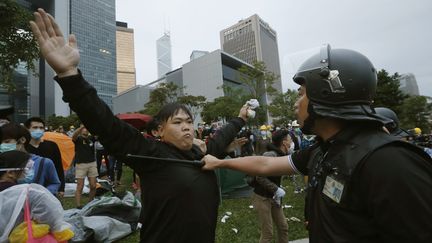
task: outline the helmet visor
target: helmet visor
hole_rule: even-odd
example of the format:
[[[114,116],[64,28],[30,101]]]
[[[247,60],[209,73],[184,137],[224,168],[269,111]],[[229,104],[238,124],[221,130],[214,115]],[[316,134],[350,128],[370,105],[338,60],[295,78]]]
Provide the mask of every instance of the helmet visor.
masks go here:
[[[293,78],[294,82],[301,85],[305,84],[308,79],[315,80],[321,80],[327,83],[332,93],[344,93],[345,89],[342,84],[339,78],[339,70],[332,70],[329,65],[330,61],[330,45],[326,44],[321,46],[310,49],[306,52],[309,56],[305,55],[292,55],[287,57],[284,62],[290,63],[294,66],[301,62],[296,71]]]

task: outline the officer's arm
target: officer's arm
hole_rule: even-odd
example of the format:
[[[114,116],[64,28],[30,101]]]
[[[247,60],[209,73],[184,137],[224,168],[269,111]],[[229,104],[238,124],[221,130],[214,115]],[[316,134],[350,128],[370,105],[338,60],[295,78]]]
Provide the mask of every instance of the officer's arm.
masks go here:
[[[279,175],[290,175],[296,173],[297,171],[292,160],[291,156],[276,157],[254,156],[243,157],[232,159],[221,160],[211,155],[206,155],[203,159],[205,163],[203,169],[208,170],[212,170],[218,168],[227,168],[240,171],[250,175],[260,175],[264,176]]]

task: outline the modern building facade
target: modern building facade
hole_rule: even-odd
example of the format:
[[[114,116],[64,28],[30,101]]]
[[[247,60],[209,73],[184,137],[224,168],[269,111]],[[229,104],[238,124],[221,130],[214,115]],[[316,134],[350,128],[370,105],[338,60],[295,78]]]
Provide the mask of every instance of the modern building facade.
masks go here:
[[[280,76],[281,74],[277,38],[277,32],[269,26],[269,24],[264,21],[256,14],[255,14],[227,28],[220,31],[220,37],[221,47],[223,51],[232,55],[250,64],[256,61],[261,61],[265,63],[267,70],[272,72],[280,78],[275,80],[272,86],[278,91],[282,93],[282,85]],[[271,104],[271,97],[266,95],[265,100],[264,100],[267,104]]]
[[[3,89],[0,89],[0,105],[12,105],[16,108],[13,117],[14,121],[19,123],[23,122],[28,118],[32,116],[39,116],[46,118],[50,115],[54,114],[58,115],[67,116],[71,113],[67,104],[62,101],[62,92],[59,86],[53,79],[55,74],[51,68],[46,64],[44,60],[35,60],[36,76],[31,73],[25,68],[25,64],[20,64],[14,73],[14,81],[16,88],[16,92],[10,93]],[[20,5],[34,12],[38,8],[43,8],[56,18],[57,23],[64,33],[66,40],[70,32],[69,25],[69,10],[70,4],[69,0],[53,1],[55,0],[16,0]]]
[[[158,78],[160,78],[164,76],[164,75],[172,70],[172,64],[171,43],[170,32],[165,32],[163,36],[159,38],[156,42],[157,54],[157,62]]]
[[[79,67],[88,82],[95,87],[98,92],[99,97],[112,109],[112,99],[117,93],[117,76],[116,53],[116,30],[115,7],[115,0],[100,0],[96,1],[70,1],[70,32],[75,34],[77,38],[80,55],[80,60]]]
[[[116,46],[117,78],[117,94],[118,94],[135,86],[136,84],[136,75],[135,62],[134,35],[134,30],[128,27],[127,23],[116,21]]]
[[[399,89],[406,94],[411,95],[420,95],[419,90],[415,76],[411,73],[407,73],[405,74],[401,74],[399,79],[400,85]]]
[[[116,95],[117,91],[116,52],[115,0],[81,1],[59,0],[17,0],[17,2],[29,10],[34,11],[38,8],[43,8],[55,18],[66,39],[70,33],[74,33],[78,40],[78,45],[81,57],[79,66],[85,77],[97,90],[99,96],[112,108],[112,97]],[[24,64],[17,68],[14,79],[17,88],[16,92],[9,94],[4,90],[0,90],[0,105],[13,105],[15,108],[14,121],[23,123],[28,117],[35,116],[46,118],[51,115],[69,116],[71,112],[68,105],[62,99],[62,91],[58,84],[52,80],[56,73],[42,60],[35,60],[36,75],[31,74],[24,68]]]
[[[136,89],[131,89],[120,94],[114,98],[114,114],[120,113],[131,112],[142,110],[144,106],[149,100],[149,92],[161,83],[169,82],[174,83],[179,87],[184,87],[183,94],[198,96],[202,95],[207,98],[207,101],[213,101],[214,99],[225,95],[223,89],[219,88],[223,85],[246,90],[246,86],[242,82],[240,78],[241,74],[237,69],[244,65],[254,68],[251,65],[231,55],[220,50],[216,50],[194,59],[177,69],[167,73],[161,78],[147,85],[138,87]],[[198,113],[194,123],[202,121]]]

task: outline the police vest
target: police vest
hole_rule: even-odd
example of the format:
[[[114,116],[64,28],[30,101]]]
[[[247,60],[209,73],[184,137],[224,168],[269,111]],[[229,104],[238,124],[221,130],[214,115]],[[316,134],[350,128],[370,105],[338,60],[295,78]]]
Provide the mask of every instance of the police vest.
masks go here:
[[[367,212],[366,206],[358,192],[356,194],[355,171],[361,167],[366,160],[373,152],[382,147],[389,144],[400,144],[409,149],[426,157],[423,151],[419,148],[375,129],[348,128],[342,132],[341,136],[338,135],[334,140],[327,142],[328,148],[325,152],[319,146],[312,153],[308,164],[309,180],[308,190],[305,209],[306,219],[309,223],[310,238],[311,242],[355,242],[360,239],[364,242],[380,242],[377,238],[379,231],[371,222]]]

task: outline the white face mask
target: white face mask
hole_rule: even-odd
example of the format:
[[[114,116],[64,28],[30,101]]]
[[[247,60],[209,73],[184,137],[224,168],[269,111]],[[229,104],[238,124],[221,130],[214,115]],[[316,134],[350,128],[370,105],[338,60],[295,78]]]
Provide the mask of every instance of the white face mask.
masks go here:
[[[294,153],[295,149],[295,143],[293,142],[291,142],[290,147],[288,150],[288,154],[290,154]]]

